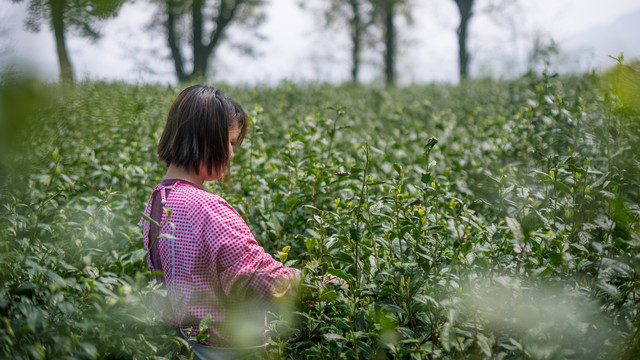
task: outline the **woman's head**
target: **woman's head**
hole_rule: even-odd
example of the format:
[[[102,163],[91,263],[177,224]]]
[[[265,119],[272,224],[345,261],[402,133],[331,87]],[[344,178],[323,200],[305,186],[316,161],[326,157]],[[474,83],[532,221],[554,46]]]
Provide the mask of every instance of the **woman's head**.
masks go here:
[[[230,145],[230,131],[238,134],[236,144],[241,144],[247,129],[247,115],[238,103],[225,95],[218,89],[203,85],[194,85],[182,91],[174,101],[169,111],[166,124],[158,145],[158,158],[166,164],[179,166],[198,175],[205,169],[209,173],[222,174],[228,166],[233,151]]]

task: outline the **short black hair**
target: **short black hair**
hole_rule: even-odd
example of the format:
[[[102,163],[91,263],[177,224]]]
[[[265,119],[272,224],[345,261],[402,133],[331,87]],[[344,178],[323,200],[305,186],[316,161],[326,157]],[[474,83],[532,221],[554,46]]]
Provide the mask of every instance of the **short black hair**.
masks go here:
[[[209,172],[213,170],[222,173],[229,167],[229,130],[237,125],[239,131],[236,145],[240,145],[246,133],[248,118],[242,107],[235,101],[216,88],[204,85],[195,85],[185,89],[176,97],[169,110],[165,127],[159,141],[157,153],[158,159],[168,165],[172,164],[180,166],[199,175],[201,166],[205,164]]]

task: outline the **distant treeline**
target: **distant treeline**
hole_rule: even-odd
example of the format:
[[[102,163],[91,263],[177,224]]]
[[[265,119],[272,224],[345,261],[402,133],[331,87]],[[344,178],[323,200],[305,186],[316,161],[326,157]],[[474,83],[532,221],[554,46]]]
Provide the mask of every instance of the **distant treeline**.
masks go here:
[[[196,0],[188,1],[166,0],[148,0],[156,9],[156,20],[148,28],[165,37],[172,58],[176,77],[180,83],[189,83],[206,80],[217,50],[226,39],[230,27],[243,27],[250,32],[260,26],[265,19],[265,7],[267,2],[263,0]],[[297,0],[299,6],[320,18],[323,27],[348,32],[350,41],[351,81],[357,82],[364,50],[380,51],[383,65],[382,71],[386,84],[393,85],[396,80],[396,61],[400,32],[398,22],[403,18],[410,25],[422,15],[415,13],[415,0]],[[48,24],[55,37],[57,55],[59,62],[61,82],[74,83],[73,65],[66,44],[67,34],[72,33],[95,40],[101,37],[98,27],[101,23],[117,16],[123,4],[134,0],[27,0],[28,4],[28,15],[25,24],[29,30],[40,31],[43,24]],[[457,29],[459,77],[462,81],[469,76],[470,55],[467,46],[470,21],[475,12],[493,13],[505,11],[518,0],[488,0],[484,9],[474,9],[476,0],[453,0],[459,13],[459,25]],[[251,50],[251,44],[242,44],[242,48]],[[19,2],[26,0],[13,0]]]

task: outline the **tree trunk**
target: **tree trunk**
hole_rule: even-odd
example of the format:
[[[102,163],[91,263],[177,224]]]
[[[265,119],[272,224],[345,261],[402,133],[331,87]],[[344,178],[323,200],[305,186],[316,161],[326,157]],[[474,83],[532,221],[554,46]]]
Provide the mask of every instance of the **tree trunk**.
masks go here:
[[[50,3],[51,19],[51,23],[54,33],[55,38],[60,70],[60,81],[67,83],[73,83],[74,81],[72,66],[69,58],[65,40],[64,15],[66,4],[66,0],[51,0]]]
[[[462,18],[458,30],[459,59],[459,77],[461,81],[468,78],[468,68],[469,56],[466,45],[467,37],[467,30],[468,18]]]
[[[168,43],[170,48],[172,57],[174,61],[174,68],[179,82],[187,82],[187,75],[185,72],[183,59],[178,38],[176,36],[176,19],[179,15],[175,13],[175,10],[170,2],[167,6],[167,23],[166,21],[167,35]]]
[[[455,0],[459,10],[460,18],[460,23],[457,31],[459,50],[459,77],[461,82],[468,78],[469,56],[467,49],[467,42],[468,24],[471,17],[473,15],[472,10],[474,0]]]
[[[384,13],[385,21],[385,74],[386,84],[393,86],[395,83],[395,27],[394,19],[395,11],[395,0],[387,0],[385,6],[385,15]]]
[[[359,70],[360,61],[360,57],[362,37],[362,27],[363,27],[358,0],[351,0],[350,3],[352,11],[353,16],[351,21],[352,39],[352,64],[351,75],[353,83],[357,83]]]
[[[193,0],[192,9],[192,14],[193,58],[193,70],[190,76],[190,80],[200,81],[204,81],[206,73],[210,52],[203,43],[203,17],[202,8],[204,5],[204,0]]]

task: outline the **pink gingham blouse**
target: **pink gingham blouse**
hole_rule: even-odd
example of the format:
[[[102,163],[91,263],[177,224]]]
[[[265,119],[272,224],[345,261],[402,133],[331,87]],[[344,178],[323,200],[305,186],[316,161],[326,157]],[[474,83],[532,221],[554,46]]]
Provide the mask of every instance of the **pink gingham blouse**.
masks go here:
[[[144,213],[150,217],[154,195],[160,191],[163,206],[170,210],[169,220],[166,211],[162,211],[160,236],[157,241],[167,295],[166,299],[154,298],[152,304],[166,322],[183,330],[183,333],[197,335],[199,322],[210,313],[211,317],[207,339],[201,342],[214,346],[223,347],[237,346],[238,329],[245,327],[247,322],[261,323],[263,335],[265,328],[265,308],[271,298],[282,296],[296,286],[299,276],[299,270],[285,267],[270,255],[258,244],[241,216],[222,198],[188,182],[165,180],[155,188]],[[142,218],[140,222],[143,228],[145,250],[150,248],[149,237],[150,222]],[[149,254],[147,260],[150,272],[155,270]],[[234,304],[245,303],[241,311],[234,310]],[[248,299],[253,301],[250,305],[246,305]]]

